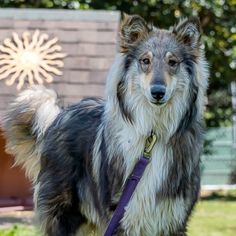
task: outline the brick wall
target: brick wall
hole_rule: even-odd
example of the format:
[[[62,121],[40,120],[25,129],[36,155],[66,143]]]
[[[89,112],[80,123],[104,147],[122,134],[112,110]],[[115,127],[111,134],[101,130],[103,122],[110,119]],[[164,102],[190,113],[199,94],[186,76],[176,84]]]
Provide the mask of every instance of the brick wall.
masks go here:
[[[93,96],[104,96],[104,84],[108,70],[112,63],[115,54],[116,48],[117,31],[119,22],[119,12],[93,11],[81,11],[59,10],[40,10],[0,9],[0,44],[2,44],[4,39],[12,36],[12,31],[21,34],[25,31],[34,32],[37,28],[42,33],[47,33],[50,38],[59,37],[59,43],[62,47],[62,49],[67,55],[64,61],[63,76],[54,76],[54,82],[51,84],[44,84],[48,87],[55,89],[63,100],[65,104],[73,103],[84,97]],[[10,100],[17,94],[16,85],[10,87],[6,86],[3,80],[0,80],[0,119]]]
[[[75,103],[84,97],[93,96],[103,96],[105,84],[106,75],[113,60],[116,49],[116,42],[119,19],[119,12],[92,11],[49,10],[0,9],[0,46],[6,38],[11,38],[13,31],[21,35],[25,31],[33,32],[38,29],[43,33],[47,33],[50,38],[59,37],[59,44],[62,46],[63,52],[67,54],[66,58],[64,59],[63,76],[54,76],[54,82],[51,84],[44,84],[48,87],[55,89],[59,95],[60,99],[66,104]],[[23,171],[16,167],[12,168],[13,159],[5,153],[5,142],[0,128],[0,207],[19,204],[25,204],[27,198],[31,198],[31,188],[29,182],[25,179]],[[16,88],[16,84],[10,87],[6,86],[4,81],[0,79],[0,121],[9,103],[18,92]],[[3,65],[0,64],[0,72]]]

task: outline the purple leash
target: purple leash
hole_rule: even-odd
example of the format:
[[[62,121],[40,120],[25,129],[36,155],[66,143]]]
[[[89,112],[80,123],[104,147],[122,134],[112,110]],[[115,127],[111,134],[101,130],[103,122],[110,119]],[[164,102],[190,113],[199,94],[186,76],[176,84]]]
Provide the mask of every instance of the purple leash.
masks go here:
[[[125,186],[118,204],[110,221],[105,232],[104,236],[112,236],[120,225],[120,222],[125,212],[125,208],[128,204],[140,180],[149,162],[150,162],[151,152],[155,143],[156,143],[156,135],[153,133],[147,138],[145,146],[144,153],[136,164]]]

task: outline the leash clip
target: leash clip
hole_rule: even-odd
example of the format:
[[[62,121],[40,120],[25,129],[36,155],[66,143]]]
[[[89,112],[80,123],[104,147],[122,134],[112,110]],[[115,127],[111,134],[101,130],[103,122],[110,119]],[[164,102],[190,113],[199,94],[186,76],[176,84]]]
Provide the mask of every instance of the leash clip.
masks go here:
[[[144,156],[148,158],[152,157],[151,156],[151,152],[157,140],[157,137],[155,133],[153,131],[151,134],[146,140],[144,151]]]

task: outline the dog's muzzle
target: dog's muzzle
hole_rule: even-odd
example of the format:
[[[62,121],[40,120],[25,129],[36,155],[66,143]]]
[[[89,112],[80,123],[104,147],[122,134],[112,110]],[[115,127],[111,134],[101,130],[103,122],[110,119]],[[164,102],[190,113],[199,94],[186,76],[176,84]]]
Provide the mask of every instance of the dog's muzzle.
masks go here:
[[[151,86],[151,94],[153,99],[154,99],[153,103],[160,104],[161,104],[165,103],[165,99],[164,99],[166,92],[166,87],[163,85],[155,85]]]

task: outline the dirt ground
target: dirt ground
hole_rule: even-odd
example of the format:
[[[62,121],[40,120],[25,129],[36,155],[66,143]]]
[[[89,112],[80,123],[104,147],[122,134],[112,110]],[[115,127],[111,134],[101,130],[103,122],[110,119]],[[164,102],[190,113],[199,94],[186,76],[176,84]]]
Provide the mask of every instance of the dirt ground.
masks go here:
[[[35,223],[34,220],[34,215],[33,211],[13,211],[11,212],[0,212],[0,228],[7,228],[11,226],[13,225],[11,224],[19,224],[32,225]]]

